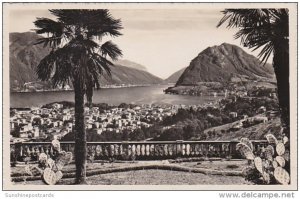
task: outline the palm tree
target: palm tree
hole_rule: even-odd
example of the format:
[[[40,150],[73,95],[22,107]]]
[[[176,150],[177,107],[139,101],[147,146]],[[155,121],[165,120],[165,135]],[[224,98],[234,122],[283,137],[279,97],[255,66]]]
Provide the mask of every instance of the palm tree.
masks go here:
[[[288,9],[225,9],[223,12],[224,15],[217,26],[218,27],[228,21],[227,28],[239,28],[239,31],[234,36],[235,39],[240,38],[242,45],[254,50],[261,48],[261,50],[258,56],[261,59],[262,63],[266,63],[271,54],[273,54],[273,66],[277,80],[278,96],[281,114],[281,118],[282,124],[285,128],[286,135],[289,136],[290,117],[289,110],[289,16]]]
[[[84,96],[87,96],[88,105],[91,106],[93,89],[100,87],[99,78],[105,72],[110,75],[110,68],[114,64],[106,58],[108,57],[115,61],[122,54],[121,50],[113,43],[109,41],[101,44],[101,39],[105,36],[110,36],[114,37],[122,35],[119,31],[122,27],[120,19],[113,18],[108,10],[102,9],[95,10],[79,9],[74,10],[61,9],[57,10],[49,10],[51,14],[57,17],[57,21],[46,18],[38,18],[34,23],[37,28],[35,32],[46,36],[39,39],[35,44],[43,44],[51,48],[51,52],[44,58],[40,62],[36,69],[37,77],[43,81],[51,81],[53,86],[72,84],[74,88],[75,96],[75,151],[76,177],[75,184],[86,184],[86,137],[84,115]]]

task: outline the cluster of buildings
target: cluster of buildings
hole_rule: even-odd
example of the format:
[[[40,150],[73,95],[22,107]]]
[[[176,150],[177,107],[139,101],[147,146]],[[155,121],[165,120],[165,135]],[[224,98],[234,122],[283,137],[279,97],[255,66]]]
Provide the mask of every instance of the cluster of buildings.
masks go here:
[[[59,139],[63,137],[67,134],[73,131],[75,122],[74,116],[75,112],[74,108],[68,108],[59,103],[55,103],[49,108],[32,108],[24,110],[19,110],[15,109],[11,110],[10,124],[11,134],[11,142],[19,142],[37,139],[44,139],[48,138],[53,139]],[[119,108],[117,107],[106,110],[100,110],[99,107],[93,107],[91,108],[85,107],[85,123],[87,132],[96,132],[97,134],[101,134],[105,131],[121,133],[125,130],[131,132],[138,128],[146,127],[150,127],[154,121],[161,121],[165,117],[176,113],[178,108],[182,108],[181,106],[165,105],[141,105],[130,108]]]

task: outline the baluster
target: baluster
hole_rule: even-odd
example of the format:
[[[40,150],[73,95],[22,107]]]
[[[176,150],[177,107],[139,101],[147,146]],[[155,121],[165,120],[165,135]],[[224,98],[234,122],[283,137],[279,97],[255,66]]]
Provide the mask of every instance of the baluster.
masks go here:
[[[182,151],[181,149],[183,157],[186,153],[185,149],[186,151],[186,145],[184,144],[182,144]]]
[[[49,147],[47,146],[45,146],[45,153],[47,156],[48,158],[49,156]]]
[[[122,147],[124,157],[125,156],[129,156],[128,151],[128,149],[129,145],[127,144],[123,144]]]
[[[213,150],[211,149],[213,149],[211,144],[208,144],[208,149],[209,157],[212,157],[213,155]]]
[[[115,144],[114,145],[114,150],[115,148],[114,152],[115,156],[121,155],[119,153],[119,145]]]
[[[168,144],[168,155],[171,156],[173,155],[173,145],[172,144]]]
[[[23,146],[20,146],[20,157],[22,157],[24,155]]]
[[[218,152],[218,157],[221,157],[222,155],[222,144],[218,144],[218,149],[217,154]]]
[[[41,152],[40,151],[40,146],[37,146],[36,149],[37,158],[39,156]]]
[[[160,152],[159,148],[159,144],[156,144],[154,148],[154,154],[155,156],[159,156]]]
[[[204,145],[203,143],[203,155],[206,157],[208,157],[209,150],[209,146],[206,142]]]
[[[132,145],[131,151],[133,152],[131,152],[132,156],[135,156],[136,154],[136,145]]]
[[[197,144],[195,146],[195,154],[198,155],[200,154],[200,149],[201,151],[200,147],[200,146],[201,145]]]
[[[102,152],[101,148],[101,147],[102,146],[98,145],[96,147],[96,156],[99,157],[101,156],[101,150]]]
[[[192,143],[190,145],[190,155],[193,156],[195,155],[195,145],[196,144]]]
[[[177,152],[176,151],[177,154],[175,155],[180,155],[181,153],[181,144],[177,144],[177,150],[176,148]]]
[[[147,144],[146,147],[146,155],[149,156],[150,154],[150,145]]]
[[[123,145],[121,143],[119,146],[119,153],[121,156],[124,155]]]
[[[26,149],[27,155],[27,157],[30,157],[31,153],[30,146],[27,146],[27,151]]]
[[[140,147],[141,147],[139,143],[136,147],[136,155],[139,156],[140,156]]]
[[[110,156],[109,155],[109,145],[105,144],[107,145],[102,146],[104,147],[104,152],[106,157]]]
[[[96,145],[92,145],[92,149],[94,154],[96,154]]]
[[[45,153],[44,146],[42,144],[40,147],[40,151],[41,153]]]
[[[172,145],[172,152],[173,156],[175,156],[176,158],[177,154],[177,144],[175,143],[173,144]]]
[[[164,144],[163,148],[164,152],[164,156],[168,156],[168,144]]]
[[[191,152],[190,149],[190,144],[186,144],[186,154],[189,156]]]
[[[114,146],[115,145],[111,144],[109,146],[109,156],[114,156]]]
[[[132,146],[130,145],[128,145],[128,149],[127,154],[129,156],[131,156],[132,152]]]
[[[141,155],[144,156],[145,156],[146,153],[145,148],[146,148],[144,144],[142,144],[141,149]]]
[[[150,149],[150,155],[153,156],[155,155],[155,148],[154,144],[151,144]]]

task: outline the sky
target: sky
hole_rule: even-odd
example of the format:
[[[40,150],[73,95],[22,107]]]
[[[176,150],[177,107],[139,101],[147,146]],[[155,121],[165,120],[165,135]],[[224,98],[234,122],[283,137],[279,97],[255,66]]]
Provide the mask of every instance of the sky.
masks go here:
[[[126,59],[140,64],[145,66],[149,72],[159,77],[164,79],[184,67],[189,66],[191,60],[197,56],[200,52],[208,47],[221,44],[225,42],[237,45],[241,47],[239,40],[234,40],[233,35],[237,30],[224,27],[215,28],[222,16],[221,10],[215,9],[110,9],[111,14],[116,18],[120,18],[124,27],[121,31],[123,35],[115,38],[108,38],[105,40],[111,40],[119,46],[123,53],[122,59]],[[9,32],[22,32],[31,31],[35,28],[33,22],[38,17],[46,17],[54,19],[47,9],[26,9],[24,10],[11,10],[9,14]],[[246,48],[242,48],[248,52],[256,56],[259,52],[252,52]]]

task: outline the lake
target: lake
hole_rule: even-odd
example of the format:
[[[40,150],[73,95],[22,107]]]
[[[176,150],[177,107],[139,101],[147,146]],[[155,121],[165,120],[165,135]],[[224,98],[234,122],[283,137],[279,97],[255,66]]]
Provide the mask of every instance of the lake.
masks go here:
[[[171,85],[155,85],[151,86],[138,87],[118,88],[105,88],[98,90],[94,91],[93,102],[96,103],[106,103],[110,104],[117,105],[124,102],[126,103],[141,104],[175,104],[194,105],[201,104],[220,99],[212,96],[192,96],[176,95],[164,94],[163,90]],[[18,108],[23,107],[27,107],[38,106],[53,102],[62,101],[74,101],[74,91],[50,91],[48,92],[43,92],[11,93],[10,98],[11,107]]]

